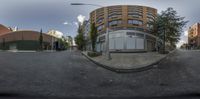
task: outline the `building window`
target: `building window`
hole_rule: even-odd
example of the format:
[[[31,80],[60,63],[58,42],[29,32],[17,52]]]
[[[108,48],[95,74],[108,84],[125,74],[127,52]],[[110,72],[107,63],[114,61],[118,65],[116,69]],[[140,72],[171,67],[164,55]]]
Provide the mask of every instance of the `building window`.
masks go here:
[[[102,18],[98,19],[97,22],[98,24],[103,22],[104,19]]]
[[[110,20],[111,17],[111,19],[121,17],[123,16],[120,14],[112,14],[108,16]]]
[[[150,18],[154,19],[155,18],[153,14],[151,13],[147,13],[147,17]]]
[[[109,26],[117,26],[118,24],[122,24],[122,20],[117,20],[109,22]]]
[[[143,16],[139,14],[135,13],[130,14],[128,15],[129,17],[138,18],[142,18]]]
[[[143,25],[143,21],[137,20],[128,20],[128,24],[137,25]]]
[[[132,24],[132,20],[128,20],[128,24]]]
[[[136,37],[143,38],[144,38],[144,34],[137,33],[136,36]]]
[[[144,29],[143,28],[133,27],[129,27],[126,29],[133,30],[144,31]]]
[[[149,22],[153,22],[155,20],[152,18],[147,17],[147,21]]]
[[[132,32],[128,32],[125,34],[135,36],[136,33]]]
[[[101,25],[97,27],[97,31],[101,31],[104,27],[104,25]]]

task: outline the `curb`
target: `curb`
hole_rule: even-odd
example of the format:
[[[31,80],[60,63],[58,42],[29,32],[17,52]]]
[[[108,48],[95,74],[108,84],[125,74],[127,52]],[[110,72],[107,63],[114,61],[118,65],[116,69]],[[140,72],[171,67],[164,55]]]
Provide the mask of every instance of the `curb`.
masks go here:
[[[6,52],[17,53],[35,53],[37,51],[31,50],[5,50],[2,52]]]
[[[31,51],[26,50],[28,51],[23,50],[25,51],[21,50],[22,51],[18,50],[19,51],[11,50],[5,50],[7,51],[0,50],[0,52],[5,52],[18,53],[50,53],[59,52],[57,51],[34,51],[32,50],[33,51],[29,50]]]
[[[97,65],[98,65],[104,68],[117,73],[128,73],[135,72],[139,72],[151,69],[155,66],[154,65],[158,64],[164,60],[176,51],[176,49],[172,51],[164,57],[157,61],[152,63],[140,68],[128,69],[121,69],[108,66],[104,64],[102,64],[90,58],[90,57],[86,55],[82,52],[81,53],[81,54],[91,61]]]

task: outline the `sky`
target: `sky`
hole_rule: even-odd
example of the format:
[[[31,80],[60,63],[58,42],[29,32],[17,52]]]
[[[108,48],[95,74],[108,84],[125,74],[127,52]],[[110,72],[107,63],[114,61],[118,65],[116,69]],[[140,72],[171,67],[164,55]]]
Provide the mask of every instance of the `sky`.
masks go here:
[[[61,32],[65,35],[69,35],[73,37],[77,34],[77,32],[78,22],[82,22],[84,19],[88,19],[89,17],[89,13],[99,7],[91,6],[73,6],[69,4],[72,3],[83,3],[96,4],[104,6],[117,5],[141,5],[153,7],[157,9],[158,9],[158,13],[170,7],[174,8],[178,13],[181,16],[185,17],[185,21],[189,21],[187,25],[184,29],[182,33],[181,39],[178,45],[179,47],[182,43],[187,42],[187,29],[192,25],[195,23],[200,22],[200,14],[199,12],[200,8],[199,3],[200,5],[200,0],[0,0],[0,24],[2,24],[9,27],[16,27],[16,26],[21,30],[31,30],[40,31],[41,28],[44,32],[46,32],[53,29]]]

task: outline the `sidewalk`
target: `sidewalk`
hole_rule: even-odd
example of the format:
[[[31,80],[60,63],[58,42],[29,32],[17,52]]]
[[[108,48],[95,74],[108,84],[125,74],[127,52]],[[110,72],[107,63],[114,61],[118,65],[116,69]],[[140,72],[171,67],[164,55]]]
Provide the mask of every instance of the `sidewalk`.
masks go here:
[[[42,51],[28,50],[7,50],[3,51],[5,50],[0,50],[0,52],[7,52],[20,53],[29,53],[42,52],[48,52],[46,53],[57,52],[54,50],[46,50]]]
[[[8,50],[7,52],[22,53],[33,53],[37,51],[33,51],[29,50],[30,51],[26,50]]]
[[[158,63],[168,55],[164,54],[159,54],[156,52],[139,53],[111,53],[111,60],[106,60],[106,59],[105,55],[100,56],[92,58],[88,56],[87,57],[87,52],[82,52],[82,54],[95,63],[103,67],[116,72],[125,72],[140,71],[145,70],[150,68],[154,65]]]

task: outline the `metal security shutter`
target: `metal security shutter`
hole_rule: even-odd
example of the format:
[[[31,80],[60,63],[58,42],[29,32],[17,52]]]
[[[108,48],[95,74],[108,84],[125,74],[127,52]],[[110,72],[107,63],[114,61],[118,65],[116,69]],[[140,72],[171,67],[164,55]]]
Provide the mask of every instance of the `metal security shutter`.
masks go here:
[[[138,38],[136,40],[136,49],[144,49],[144,39]]]
[[[115,39],[113,38],[112,37],[109,41],[109,49],[115,49]]]
[[[124,41],[122,37],[117,37],[119,38],[115,38],[115,49],[120,50],[120,49],[124,49]]]
[[[135,42],[136,44],[135,39],[136,38],[127,37],[126,41],[127,39],[127,49],[135,49],[136,48],[135,44],[136,46]]]
[[[104,42],[102,43],[101,44],[101,51],[105,51],[105,42]]]
[[[10,44],[9,46],[9,50],[17,50],[17,45],[15,44]]]
[[[96,44],[96,49],[99,53],[100,51],[100,43]]]

